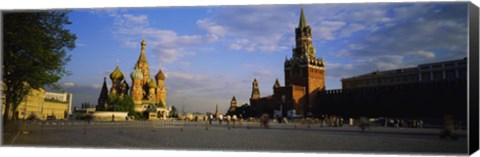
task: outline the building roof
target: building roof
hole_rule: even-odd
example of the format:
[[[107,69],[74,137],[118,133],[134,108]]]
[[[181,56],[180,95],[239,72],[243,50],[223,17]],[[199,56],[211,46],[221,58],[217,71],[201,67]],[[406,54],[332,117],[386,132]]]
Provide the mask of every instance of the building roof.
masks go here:
[[[299,26],[297,27],[302,28],[307,26],[307,22],[305,17],[303,7],[301,9],[301,13],[299,22]]]
[[[108,89],[106,83],[106,77],[104,77],[104,81],[102,87],[101,93],[100,94],[100,98],[104,98],[108,97]]]
[[[131,73],[131,76],[132,80],[139,80],[143,79],[143,73],[138,68],[134,68],[136,69]]]
[[[278,80],[278,78],[277,78],[273,87],[276,88],[280,87],[281,86]]]
[[[146,41],[144,40],[142,40],[141,45],[141,52],[138,60],[136,65],[138,66],[139,64],[143,63],[148,64],[145,51],[146,43]]]
[[[355,76],[349,78],[345,78],[341,80],[356,79],[365,79],[375,77],[382,77],[395,76],[408,74],[412,74],[417,72],[417,67],[409,67],[411,68],[393,69],[394,70],[378,71],[378,70],[368,73]]]
[[[116,66],[115,70],[110,74],[110,78],[113,80],[122,80],[124,79],[124,75],[123,74],[120,70],[118,66]]]
[[[151,88],[156,88],[157,86],[154,80],[153,79],[149,81],[151,82],[148,83],[148,87]]]
[[[155,76],[156,79],[159,80],[165,80],[166,77],[165,76],[161,68],[160,68],[158,72]]]

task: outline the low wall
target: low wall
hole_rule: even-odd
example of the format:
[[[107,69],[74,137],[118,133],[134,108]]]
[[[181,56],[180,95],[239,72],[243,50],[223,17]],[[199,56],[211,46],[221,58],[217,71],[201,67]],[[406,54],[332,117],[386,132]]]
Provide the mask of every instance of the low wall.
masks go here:
[[[125,121],[127,116],[128,116],[128,112],[120,112],[102,111],[98,111],[94,113],[93,114],[93,120],[100,121],[112,121],[112,117],[113,117],[115,121]]]

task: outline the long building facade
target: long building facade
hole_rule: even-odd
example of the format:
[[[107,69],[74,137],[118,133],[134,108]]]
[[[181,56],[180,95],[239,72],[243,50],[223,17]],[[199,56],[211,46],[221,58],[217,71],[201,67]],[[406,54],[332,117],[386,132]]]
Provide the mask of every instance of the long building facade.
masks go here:
[[[421,64],[416,67],[405,68],[383,71],[376,71],[369,73],[342,79],[342,88],[345,89],[372,87],[382,86],[397,85],[422,82],[433,81],[451,80],[466,79],[467,75],[467,57],[462,59],[452,60],[425,64]]]
[[[13,117],[19,119],[34,118],[42,120],[53,119],[67,119],[72,112],[71,108],[72,106],[72,101],[73,95],[70,93],[65,93],[47,92],[43,89],[32,89],[28,94],[18,106],[16,111],[12,111],[6,112]],[[2,96],[2,117],[5,113],[5,105],[4,96]]]

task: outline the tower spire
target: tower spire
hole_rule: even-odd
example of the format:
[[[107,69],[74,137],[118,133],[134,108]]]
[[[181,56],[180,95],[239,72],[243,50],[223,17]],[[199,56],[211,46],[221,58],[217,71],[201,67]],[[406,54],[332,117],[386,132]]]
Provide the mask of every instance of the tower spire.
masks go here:
[[[142,39],[141,44],[141,53],[138,60],[137,64],[142,63],[140,62],[147,63],[146,55],[145,51],[146,45],[146,41]]]
[[[302,28],[307,26],[307,22],[305,17],[303,7],[301,9],[301,13],[300,17],[299,26],[297,27]]]
[[[105,105],[108,98],[108,89],[106,83],[106,77],[104,77],[104,80],[100,95],[98,99],[98,104],[97,104],[99,108],[104,109],[106,106]]]
[[[273,88],[279,88],[281,86],[278,80],[278,78],[277,78],[274,84]]]
[[[146,84],[151,81],[150,80],[149,66],[147,61],[145,49],[146,47],[146,42],[147,41],[143,40],[141,42],[141,52],[137,62],[135,66],[143,73],[143,76],[142,85]]]

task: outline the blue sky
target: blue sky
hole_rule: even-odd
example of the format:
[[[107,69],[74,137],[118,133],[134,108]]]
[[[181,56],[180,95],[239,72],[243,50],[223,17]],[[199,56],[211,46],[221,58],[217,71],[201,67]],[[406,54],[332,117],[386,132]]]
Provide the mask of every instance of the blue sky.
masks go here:
[[[129,76],[140,53],[140,40],[145,39],[147,43],[147,57],[153,77],[161,66],[166,75],[167,104],[176,106],[179,110],[183,104],[186,112],[213,112],[217,103],[221,111],[227,111],[231,97],[235,95],[239,104],[248,103],[253,78],[258,78],[261,96],[272,95],[272,87],[276,78],[284,85],[283,63],[286,56],[291,57],[291,50],[294,44],[294,30],[298,23],[301,5],[259,5],[252,6],[172,7],[89,9],[75,9],[68,15],[73,24],[66,27],[77,35],[77,48],[69,52],[72,57],[66,68],[74,74],[64,78],[58,83],[64,86],[64,91],[73,93],[74,105],[79,106],[81,102],[97,103],[103,78],[108,77],[117,64],[131,85],[131,80]],[[317,57],[323,57],[326,62],[326,89],[341,89],[340,79],[377,70],[384,70],[414,66],[418,64],[455,59],[466,57],[467,35],[467,3],[405,3],[333,4],[303,5],[308,24],[312,27],[313,43],[317,50]],[[111,81],[106,82],[110,88]]]

